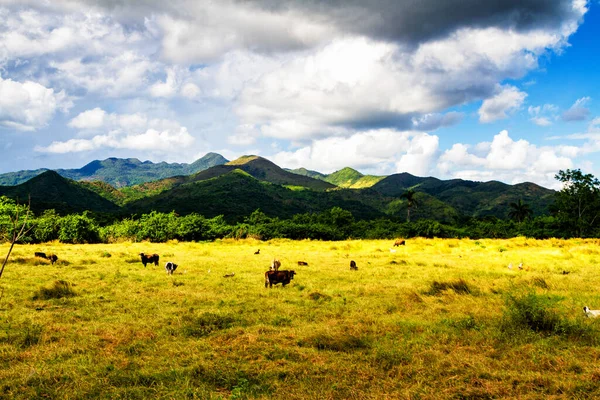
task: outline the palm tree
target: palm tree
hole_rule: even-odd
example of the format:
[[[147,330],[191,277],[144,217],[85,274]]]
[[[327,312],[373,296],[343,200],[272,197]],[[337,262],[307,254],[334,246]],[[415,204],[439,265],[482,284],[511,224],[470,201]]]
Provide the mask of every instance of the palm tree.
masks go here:
[[[416,193],[413,189],[409,189],[400,196],[400,198],[406,199],[407,203],[407,222],[410,222],[410,213],[412,206],[417,207],[418,203],[418,202],[415,197]]]
[[[520,223],[526,219],[532,216],[533,212],[528,204],[524,203],[522,199],[520,199],[516,202],[517,203],[513,202],[508,205],[512,208],[508,214],[511,219],[515,219]]]

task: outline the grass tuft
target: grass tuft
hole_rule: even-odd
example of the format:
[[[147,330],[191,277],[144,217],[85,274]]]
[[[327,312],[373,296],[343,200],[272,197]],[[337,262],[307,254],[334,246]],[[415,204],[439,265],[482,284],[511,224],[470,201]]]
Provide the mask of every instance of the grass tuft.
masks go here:
[[[367,349],[372,346],[367,338],[344,333],[341,333],[335,336],[330,334],[321,333],[299,341],[298,345],[302,347],[313,347],[319,350],[326,350],[340,352],[351,352],[356,350]]]
[[[33,300],[41,300],[58,299],[66,297],[71,297],[76,296],[76,292],[75,292],[72,287],[74,285],[69,282],[62,280],[56,280],[51,287],[43,287],[38,290],[33,296]]]
[[[333,298],[332,297],[326,294],[323,294],[319,292],[314,292],[309,294],[309,298],[316,301],[320,300],[329,301]]]
[[[205,337],[216,331],[224,330],[234,326],[240,322],[238,317],[226,314],[218,314],[206,312],[198,316],[188,316],[184,317],[184,322],[183,332],[186,337]]]
[[[429,290],[424,293],[428,295],[433,295],[437,296],[443,294],[443,292],[447,290],[451,290],[458,294],[463,294],[467,295],[473,293],[473,290],[470,286],[466,281],[462,279],[457,279],[459,280],[445,282],[433,281],[430,286]]]

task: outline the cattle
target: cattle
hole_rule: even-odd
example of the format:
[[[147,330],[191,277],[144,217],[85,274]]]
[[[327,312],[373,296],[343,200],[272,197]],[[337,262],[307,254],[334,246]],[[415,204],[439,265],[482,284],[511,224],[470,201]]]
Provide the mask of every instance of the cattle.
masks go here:
[[[148,263],[152,264],[153,262],[155,266],[158,266],[159,260],[159,256],[158,254],[146,255],[144,253],[140,253],[141,258],[141,262],[142,262],[145,268]]]
[[[255,252],[254,253],[255,255],[259,255],[260,253],[260,249],[259,249]]]
[[[167,274],[172,275],[175,270],[177,269],[178,265],[170,261],[165,264],[165,269]]]
[[[41,252],[35,252],[35,257],[39,257],[42,258],[47,259],[47,257],[45,253]]]
[[[308,266],[308,263],[304,261],[298,261],[298,265],[301,266]]]
[[[232,272],[232,273],[225,274],[223,277],[226,278],[234,277],[235,275],[236,274]]]
[[[600,316],[600,310],[592,310],[590,309],[586,306],[584,306],[583,309],[585,316],[589,318],[595,318],[599,316]]]
[[[355,261],[353,260],[351,260],[350,263],[350,269],[353,270],[358,270],[358,268]]]
[[[395,247],[399,246],[407,244],[405,243],[407,242],[403,239],[397,239],[394,244],[393,246]]]
[[[274,259],[271,265],[270,270],[273,271],[278,271],[281,265],[281,263],[278,259]]]
[[[287,270],[275,271],[272,270],[265,272],[265,288],[269,287],[270,289],[274,285],[280,283],[284,286],[290,283],[294,276],[296,274],[294,270]]]
[[[58,260],[58,258],[55,254],[51,254],[47,256],[47,259],[50,260],[52,265]]]

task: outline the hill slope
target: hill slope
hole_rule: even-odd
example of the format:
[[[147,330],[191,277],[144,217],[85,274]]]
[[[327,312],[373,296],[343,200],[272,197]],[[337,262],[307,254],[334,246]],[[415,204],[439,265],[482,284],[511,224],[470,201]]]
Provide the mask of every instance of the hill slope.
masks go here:
[[[535,215],[547,213],[549,205],[554,201],[554,191],[531,183],[523,183],[515,185],[510,185],[495,181],[483,182],[478,182],[456,179],[446,181],[431,177],[417,177],[407,173],[402,173],[389,176],[374,185],[372,189],[386,196],[397,197],[410,188],[418,192],[424,192],[453,207],[461,214],[475,217],[488,216],[495,216],[504,219],[509,211],[509,203],[514,202],[520,199],[529,204]]]
[[[157,180],[178,175],[189,175],[217,165],[225,164],[228,160],[216,153],[209,153],[191,164],[179,163],[155,163],[148,161],[143,162],[134,158],[123,159],[117,158],[110,158],[103,160],[96,160],[91,162],[79,169],[57,169],[57,173],[64,177],[79,181],[102,181],[118,188]],[[29,170],[0,174],[0,185],[15,185],[20,184],[48,170],[47,169]]]
[[[40,212],[47,209],[54,209],[59,213],[79,213],[87,210],[97,212],[117,212],[120,208],[110,201],[95,192],[88,189],[81,184],[63,177],[53,171],[46,171],[22,184],[14,186],[0,186],[0,194],[19,201],[21,203],[26,203],[31,197],[31,209],[35,212]]]

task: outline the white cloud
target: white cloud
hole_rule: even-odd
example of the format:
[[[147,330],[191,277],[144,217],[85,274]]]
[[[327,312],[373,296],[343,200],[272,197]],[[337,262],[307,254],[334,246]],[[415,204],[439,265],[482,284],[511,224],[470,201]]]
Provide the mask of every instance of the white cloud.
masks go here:
[[[105,148],[110,149],[148,150],[162,153],[166,153],[187,148],[195,141],[194,137],[176,121],[164,119],[149,119],[145,114],[109,114],[98,107],[81,113],[68,124],[73,127],[84,130],[102,130],[107,133],[95,135],[89,139],[72,139],[65,141],[54,141],[48,146],[38,146],[34,149],[39,152],[62,154],[66,153],[88,151]]]
[[[429,173],[436,152],[438,148],[438,137],[420,132],[400,132],[389,129],[380,129],[353,133],[350,137],[334,137],[312,140],[310,144],[293,151],[283,151],[275,154],[272,158],[276,164],[290,168],[304,167],[326,173],[330,173],[348,166],[370,173],[381,174],[387,174],[399,172],[408,172],[420,175],[425,175]]]
[[[458,112],[449,112],[445,114],[433,113],[425,114],[417,118],[413,118],[412,121],[414,128],[418,130],[430,131],[435,130],[441,127],[446,127],[454,125],[459,123],[463,118],[465,114]]]
[[[103,127],[105,122],[106,112],[99,108],[93,108],[95,109],[85,111],[81,113],[71,120],[68,124],[68,126],[78,129],[94,129],[98,128]]]
[[[549,146],[539,147],[522,139],[515,141],[509,136],[507,131],[502,131],[495,136],[491,143],[487,143],[480,147],[480,151],[487,148],[487,152],[476,155],[471,146],[463,144],[456,144],[450,149],[445,151],[438,160],[438,170],[443,174],[451,177],[474,180],[488,180],[493,179],[515,184],[526,181],[531,181],[546,187],[557,188],[554,176],[561,169],[573,168],[575,164],[573,158],[580,153],[578,149],[570,146]]]
[[[508,118],[509,114],[520,108],[524,101],[527,94],[512,86],[508,85],[502,86],[498,85],[496,93],[493,97],[484,100],[478,112],[480,122],[487,123],[502,119]]]
[[[558,106],[551,104],[545,104],[542,106],[528,106],[528,112],[531,117],[530,120],[535,124],[543,127],[552,125],[552,120],[556,119],[556,114],[558,111]]]
[[[64,91],[56,92],[52,88],[48,88],[38,83],[30,81],[25,81],[23,83],[0,77],[0,125],[17,130],[32,131],[47,125],[57,111],[66,112],[72,107],[73,103]]]
[[[591,101],[591,97],[584,97],[579,99],[566,111],[562,115],[562,119],[569,122],[572,121],[581,121],[587,119],[591,111],[585,106]]]

